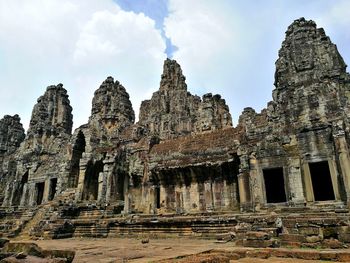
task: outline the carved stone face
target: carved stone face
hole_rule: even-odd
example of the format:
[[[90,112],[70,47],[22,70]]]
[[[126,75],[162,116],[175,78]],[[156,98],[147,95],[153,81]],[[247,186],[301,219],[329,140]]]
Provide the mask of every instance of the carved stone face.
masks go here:
[[[291,55],[293,61],[295,66],[296,71],[299,72],[307,70],[310,70],[314,68],[314,58],[315,54],[313,45],[308,43],[305,43],[305,40],[301,39],[299,39],[293,43],[293,51]]]

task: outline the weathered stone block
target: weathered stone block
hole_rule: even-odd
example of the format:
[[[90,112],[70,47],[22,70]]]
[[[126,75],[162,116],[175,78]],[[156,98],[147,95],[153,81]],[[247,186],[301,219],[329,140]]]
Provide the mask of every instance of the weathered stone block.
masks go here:
[[[302,243],[301,242],[291,241],[281,241],[281,246],[284,247],[288,247],[297,248],[301,247]]]
[[[350,262],[350,253],[348,252],[338,252],[337,255],[337,260],[341,262]]]
[[[269,240],[271,237],[269,233],[257,231],[248,231],[246,234],[246,239],[249,240]]]
[[[344,244],[338,240],[336,239],[326,239],[322,241],[322,246],[326,248],[337,249],[339,249],[344,248]]]
[[[246,254],[247,257],[256,258],[266,259],[270,257],[271,255],[271,251],[267,250],[248,250]]]
[[[243,240],[243,246],[248,247],[260,248],[273,247],[277,244],[276,243],[274,240]]]
[[[320,255],[319,251],[313,251],[311,250],[307,251],[303,251],[297,250],[296,252],[295,250],[293,254],[295,258],[297,258],[307,260],[318,260],[320,259]]]
[[[310,243],[314,243],[322,241],[324,239],[320,236],[306,236],[306,242]]]
[[[279,237],[281,240],[282,241],[299,242],[305,242],[305,237],[304,235],[296,234],[280,234]]]
[[[309,236],[314,235],[319,235],[321,230],[321,228],[319,227],[314,227],[311,226],[307,227],[301,227],[298,229],[300,234],[303,235]]]
[[[338,236],[339,241],[347,243],[350,243],[350,233],[340,233]]]
[[[338,257],[338,252],[326,251],[321,251],[320,254],[320,260],[323,260],[336,261]]]

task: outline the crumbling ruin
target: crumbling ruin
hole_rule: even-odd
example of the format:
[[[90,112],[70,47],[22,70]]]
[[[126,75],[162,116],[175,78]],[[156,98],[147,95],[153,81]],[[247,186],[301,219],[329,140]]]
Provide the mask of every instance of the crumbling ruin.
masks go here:
[[[347,209],[350,201],[350,122],[350,77],[346,70],[346,66],[336,47],[321,28],[317,28],[315,23],[302,18],[295,21],[289,26],[276,63],[274,98],[260,114],[251,108],[245,108],[236,127],[232,127],[231,115],[224,99],[219,95],[206,94],[201,98],[188,92],[181,66],[174,60],[165,60],[159,88],[150,99],[142,102],[139,121],[135,124],[135,115],[126,89],[111,77],[107,78],[95,92],[89,121],[72,132],[72,111],[66,90],[60,85],[50,86],[34,107],[26,137],[18,116],[6,116],[0,122],[0,185],[3,213],[8,216],[7,210],[16,211],[20,217],[31,211],[38,222],[30,231],[26,228],[26,221],[14,225],[9,231],[29,231],[31,235],[51,237],[88,236],[108,236],[141,232],[149,228],[160,233],[211,235],[235,229],[237,236],[241,233],[242,245],[269,246],[276,243],[269,238],[276,235],[275,218],[282,218],[284,227],[290,232],[282,240],[287,243],[316,243],[332,238],[344,243],[350,241],[350,223]],[[253,234],[260,229],[273,231],[267,235]],[[140,215],[139,220],[128,219],[128,215]],[[313,222],[306,216],[312,212]],[[176,225],[177,231],[170,226]]]

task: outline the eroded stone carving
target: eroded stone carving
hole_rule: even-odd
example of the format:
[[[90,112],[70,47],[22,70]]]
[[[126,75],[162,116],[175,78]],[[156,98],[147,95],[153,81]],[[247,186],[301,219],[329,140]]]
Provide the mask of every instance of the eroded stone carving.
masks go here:
[[[38,98],[37,103],[33,109],[32,115],[28,132],[28,136],[32,136],[36,135],[40,136],[44,135],[49,136],[53,135],[56,136],[60,133],[70,134],[72,127],[73,123],[72,108],[68,99],[67,91],[64,89],[62,84],[58,84],[57,86],[49,86],[46,91],[44,95]]]
[[[169,139],[184,135],[206,131],[210,131],[224,128],[232,126],[232,119],[227,105],[220,95],[205,94],[201,100],[198,96],[191,95],[187,90],[187,86],[180,65],[174,60],[167,59],[164,64],[160,87],[159,91],[155,92],[150,100],[143,101],[140,110],[140,115],[139,124],[145,126],[147,130],[151,134],[157,135],[162,139]]]
[[[20,144],[24,139],[25,135],[23,127],[20,121],[20,119],[18,115],[11,116],[9,115],[5,115],[0,121],[0,153],[3,154],[10,154],[12,153],[18,148]]]

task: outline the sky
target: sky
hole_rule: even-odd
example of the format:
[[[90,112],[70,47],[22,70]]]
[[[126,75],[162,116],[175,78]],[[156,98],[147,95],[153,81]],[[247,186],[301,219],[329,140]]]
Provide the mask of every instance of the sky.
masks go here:
[[[73,110],[74,129],[87,122],[90,115],[93,93],[108,76],[112,76],[122,84],[129,93],[136,115],[138,115],[141,101],[151,98],[153,92],[158,90],[164,60],[168,57],[177,60],[181,66],[190,92],[200,96],[206,93],[221,94],[228,104],[235,125],[244,107],[252,107],[259,113],[272,98],[275,64],[287,27],[296,19],[302,17],[314,20],[318,26],[323,28],[337,46],[346,63],[350,63],[350,0],[245,0],[51,0],[0,0],[0,118],[6,114],[19,114],[25,129],[28,128],[32,109],[38,97],[44,93],[47,86],[62,83],[68,92]]]

